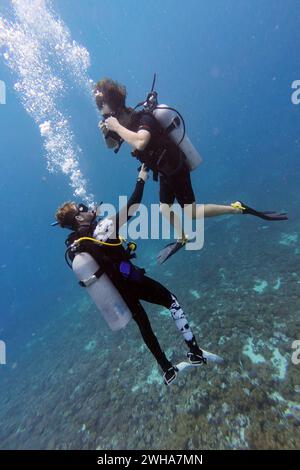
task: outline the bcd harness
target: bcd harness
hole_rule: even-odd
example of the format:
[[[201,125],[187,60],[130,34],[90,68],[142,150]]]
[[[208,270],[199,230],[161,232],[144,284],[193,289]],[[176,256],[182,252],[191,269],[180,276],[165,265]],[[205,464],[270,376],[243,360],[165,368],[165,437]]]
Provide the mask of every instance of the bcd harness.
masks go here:
[[[115,274],[121,275],[122,278],[131,281],[140,281],[145,274],[145,270],[137,267],[132,264],[130,260],[136,257],[135,251],[137,246],[135,242],[127,242],[126,248],[119,253],[118,259],[114,260],[100,249],[103,247],[108,247],[113,250],[116,247],[123,247],[124,239],[119,236],[119,240],[115,243],[105,242],[96,239],[92,237],[82,237],[75,239],[70,245],[68,240],[73,239],[76,233],[72,233],[66,241],[68,247],[65,253],[65,259],[69,267],[72,268],[67,257],[74,256],[77,254],[84,251],[89,252],[89,250],[83,247],[82,244],[91,243],[98,248],[96,260],[100,259],[100,267],[90,278],[83,281],[79,281],[79,285],[83,287],[88,287],[91,285],[105,273],[113,279]],[[108,265],[112,269],[107,269]]]

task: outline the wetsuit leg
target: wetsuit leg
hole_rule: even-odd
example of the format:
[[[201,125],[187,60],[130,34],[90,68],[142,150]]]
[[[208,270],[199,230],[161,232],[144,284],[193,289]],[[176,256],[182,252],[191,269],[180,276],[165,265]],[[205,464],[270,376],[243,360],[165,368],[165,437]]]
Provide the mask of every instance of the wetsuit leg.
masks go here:
[[[149,319],[146,312],[141,304],[138,300],[129,299],[125,299],[132,313],[134,319],[138,326],[141,333],[143,339],[146,345],[153,355],[161,368],[165,371],[169,369],[172,365],[161,348],[159,344],[158,340],[152,329]]]
[[[137,297],[141,300],[144,300],[150,303],[161,305],[169,309],[172,303],[172,295],[170,291],[159,282],[147,276],[143,276],[142,282],[137,283],[133,283],[132,287],[136,293]]]
[[[183,310],[177,300],[176,296],[161,284],[153,279],[146,276],[144,276],[143,281],[139,283],[134,283],[134,286],[132,286],[136,291],[136,295],[138,295],[139,299],[144,300],[148,302],[156,304],[161,305],[169,309],[172,317],[175,323],[177,328],[182,334],[186,342],[194,341],[194,336],[192,332]]]

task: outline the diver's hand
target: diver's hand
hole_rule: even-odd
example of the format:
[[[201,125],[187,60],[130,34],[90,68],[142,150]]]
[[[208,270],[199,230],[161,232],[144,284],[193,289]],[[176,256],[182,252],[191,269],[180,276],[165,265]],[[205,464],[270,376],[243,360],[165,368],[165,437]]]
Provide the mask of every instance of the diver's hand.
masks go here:
[[[120,126],[120,124],[117,118],[110,116],[112,117],[108,117],[105,121],[106,126],[108,130],[113,131],[118,133],[118,130]]]
[[[148,178],[148,170],[147,172],[145,164],[142,164],[141,169],[138,175],[138,178],[144,179],[143,180],[145,183]]]
[[[106,125],[105,121],[101,120],[100,122],[99,120],[98,127],[100,131],[101,131],[104,136],[106,136],[108,134],[109,130],[107,126]]]

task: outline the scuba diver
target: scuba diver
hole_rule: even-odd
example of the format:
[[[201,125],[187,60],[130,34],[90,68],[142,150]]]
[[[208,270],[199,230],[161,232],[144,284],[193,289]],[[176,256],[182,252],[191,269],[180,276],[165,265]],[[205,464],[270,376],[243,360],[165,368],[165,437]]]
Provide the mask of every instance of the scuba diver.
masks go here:
[[[186,318],[185,314],[175,295],[158,282],[145,275],[145,270],[134,265],[131,260],[135,255],[136,245],[131,242],[125,247],[119,232],[120,227],[129,221],[132,216],[129,211],[131,206],[140,204],[148,174],[143,164],[137,179],[135,188],[126,206],[113,217],[98,218],[96,210],[89,210],[87,206],[70,202],[65,203],[56,210],[56,221],[51,225],[57,225],[72,230],[66,240],[66,261],[73,269],[80,280],[79,284],[87,290],[93,299],[112,330],[117,330],[125,327],[132,316],[135,321],[146,345],[153,355],[163,372],[164,381],[166,385],[171,384],[177,376],[178,370],[182,370],[168,360],[153,331],[146,312],[139,300],[142,300],[163,306],[168,309],[189,350],[187,356],[189,361],[181,364],[199,366],[209,361],[221,362],[221,358],[200,348]]]
[[[124,141],[133,147],[131,154],[153,172],[153,178],[157,181],[159,176],[159,188],[160,210],[162,214],[173,226],[178,236],[177,241],[167,245],[158,255],[158,262],[163,263],[186,244],[188,240],[178,215],[170,210],[175,200],[185,210],[185,215],[191,219],[198,219],[203,217],[211,217],[229,214],[249,214],[269,221],[286,220],[287,214],[273,211],[259,211],[252,208],[241,201],[237,201],[228,205],[206,204],[197,204],[191,181],[190,172],[199,166],[202,160],[198,152],[188,138],[185,132],[184,120],[178,111],[166,105],[159,105],[157,101],[157,94],[154,90],[155,74],[152,88],[145,101],[132,108],[126,106],[126,98],[127,94],[125,86],[109,78],[102,79],[95,86],[94,93],[97,106],[104,119],[99,123],[99,127],[105,139],[106,145],[117,153]],[[136,107],[144,106],[141,111],[136,111]]]

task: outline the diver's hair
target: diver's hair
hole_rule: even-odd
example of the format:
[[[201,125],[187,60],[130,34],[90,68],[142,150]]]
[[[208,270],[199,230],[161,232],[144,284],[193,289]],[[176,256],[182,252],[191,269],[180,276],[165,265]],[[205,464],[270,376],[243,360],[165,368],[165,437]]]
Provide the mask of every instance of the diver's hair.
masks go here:
[[[61,227],[64,227],[71,224],[74,218],[77,213],[77,206],[75,209],[76,204],[75,202],[70,201],[63,203],[57,210],[55,216],[56,220],[57,220]]]
[[[117,111],[118,110],[126,108],[125,102],[127,95],[126,87],[118,82],[113,80],[110,78],[105,78],[99,81],[98,81],[94,90],[95,97],[98,108],[101,108],[100,104],[101,104],[103,98],[96,93],[102,93],[105,100],[109,105]]]

